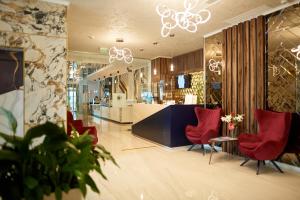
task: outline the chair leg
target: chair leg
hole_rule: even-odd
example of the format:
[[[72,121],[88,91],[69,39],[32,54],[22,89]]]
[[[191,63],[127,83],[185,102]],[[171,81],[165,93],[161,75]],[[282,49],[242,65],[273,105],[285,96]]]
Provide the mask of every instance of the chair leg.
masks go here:
[[[265,160],[262,161],[263,163],[264,166],[266,164],[265,161]]]
[[[192,145],[191,146],[188,150],[189,151],[193,150],[191,149],[196,145],[194,144]]]
[[[295,153],[296,156],[299,163],[300,163],[300,157],[299,153]]]
[[[205,155],[205,151],[204,144],[202,144],[201,147],[203,151],[203,157]]]
[[[209,145],[211,149],[212,150],[216,152],[216,153],[219,152],[215,149],[214,145]]]
[[[249,158],[245,158],[245,161],[244,162],[239,165],[242,166],[247,163],[250,159]]]
[[[262,161],[258,160],[257,163],[257,168],[256,175],[259,175],[260,163]]]
[[[274,160],[271,160],[271,162],[277,169],[279,171],[282,173],[284,173],[281,169],[276,163]]]

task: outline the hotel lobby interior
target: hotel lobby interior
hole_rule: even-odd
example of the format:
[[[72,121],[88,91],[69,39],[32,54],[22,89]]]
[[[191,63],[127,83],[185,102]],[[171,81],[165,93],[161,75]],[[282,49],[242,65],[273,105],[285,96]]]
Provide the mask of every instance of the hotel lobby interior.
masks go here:
[[[148,200],[300,200],[300,0],[84,0],[0,0],[0,200]]]

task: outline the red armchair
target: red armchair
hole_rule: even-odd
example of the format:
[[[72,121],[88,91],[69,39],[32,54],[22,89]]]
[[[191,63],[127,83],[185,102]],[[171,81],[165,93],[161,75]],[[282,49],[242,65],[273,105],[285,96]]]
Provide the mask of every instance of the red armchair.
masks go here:
[[[298,113],[292,113],[292,118],[290,130],[289,137],[287,144],[284,151],[280,157],[285,153],[293,153],[295,154],[298,161],[300,164],[300,114]]]
[[[96,127],[92,126],[88,127],[84,127],[83,124],[82,120],[74,120],[72,113],[69,111],[67,111],[67,134],[70,135],[73,128],[77,130],[79,134],[84,134],[87,130],[88,132],[88,134],[92,136],[93,140],[93,144],[96,145],[98,141],[97,132],[97,131]]]
[[[259,173],[260,163],[265,164],[265,160],[270,160],[273,165],[282,173],[284,173],[274,161],[280,156],[284,149],[286,145],[288,140],[289,132],[291,121],[291,113],[282,113],[260,110],[256,110],[255,114],[258,124],[259,129],[258,134],[242,134],[238,137],[239,145],[239,151],[247,157],[245,161],[240,165],[242,166],[250,160],[250,159],[257,160],[257,176]]]
[[[203,150],[203,154],[205,154],[204,148],[204,144],[209,144],[209,142],[208,142],[211,138],[218,137],[221,122],[220,117],[221,119],[221,108],[213,109],[206,109],[198,107],[194,107],[196,108],[194,109],[198,122],[197,126],[188,125],[185,130],[186,136],[190,142],[192,142],[193,145],[187,150],[189,151],[197,144],[201,144]]]

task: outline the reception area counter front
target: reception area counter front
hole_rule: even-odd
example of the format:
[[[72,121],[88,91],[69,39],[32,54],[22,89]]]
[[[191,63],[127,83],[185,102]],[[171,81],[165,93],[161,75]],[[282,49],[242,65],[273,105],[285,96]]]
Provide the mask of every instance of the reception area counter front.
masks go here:
[[[112,121],[120,123],[124,123],[124,124],[128,123],[132,123],[132,106],[120,107],[112,107],[104,105],[96,104],[94,104],[90,106],[92,106],[91,113],[93,116]]]
[[[197,119],[194,112],[194,108],[198,106],[204,106],[202,105],[156,105],[161,108],[159,111],[155,112],[151,115],[137,122],[132,125],[132,133],[138,136],[162,145],[170,147],[175,147],[189,145],[190,143],[187,139],[185,135],[185,128],[188,124],[193,125],[197,125]],[[133,115],[138,115],[137,111],[138,112],[145,112],[145,110],[136,110]],[[148,107],[152,106],[150,103]]]

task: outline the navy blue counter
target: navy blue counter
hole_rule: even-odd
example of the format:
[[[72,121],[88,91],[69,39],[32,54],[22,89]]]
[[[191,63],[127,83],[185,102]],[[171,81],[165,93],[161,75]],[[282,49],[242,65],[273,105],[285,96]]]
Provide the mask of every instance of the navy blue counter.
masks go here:
[[[197,125],[197,119],[194,112],[194,107],[199,106],[203,107],[203,105],[170,105],[162,110],[133,125],[132,128],[132,133],[138,136],[155,142],[169,147],[175,147],[188,145],[191,143],[187,139],[185,135],[185,128],[188,124],[193,125]]]

